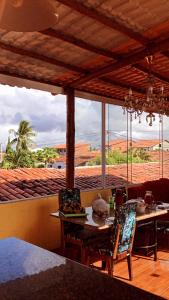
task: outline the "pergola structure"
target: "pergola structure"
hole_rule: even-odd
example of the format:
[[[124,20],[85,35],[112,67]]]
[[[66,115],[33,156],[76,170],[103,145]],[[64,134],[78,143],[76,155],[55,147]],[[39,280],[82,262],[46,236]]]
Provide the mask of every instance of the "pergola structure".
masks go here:
[[[145,93],[145,79],[148,69],[144,57],[151,55],[155,56],[155,62],[152,72],[159,87],[163,85],[167,96],[169,92],[169,2],[165,0],[157,1],[149,0],[145,1],[101,0],[53,0],[59,18],[57,24],[52,28],[39,32],[24,33],[20,32],[8,32],[0,29],[0,57],[1,61],[0,70],[0,83],[48,90],[54,93],[63,93],[67,95],[67,186],[72,188],[74,175],[75,128],[74,121],[75,95],[83,97],[122,105],[129,88],[141,99]]]

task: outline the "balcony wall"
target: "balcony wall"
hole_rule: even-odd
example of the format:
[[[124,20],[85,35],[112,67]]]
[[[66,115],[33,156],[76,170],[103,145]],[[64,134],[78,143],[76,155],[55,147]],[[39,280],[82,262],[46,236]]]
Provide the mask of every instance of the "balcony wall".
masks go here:
[[[55,218],[50,216],[50,213],[55,212],[58,208],[58,195],[54,195],[56,196],[52,196],[22,200],[0,203],[0,239],[8,237],[16,237],[50,250],[60,247],[60,224],[59,220]],[[92,201],[97,198],[98,191],[102,196],[103,198],[107,199],[110,194],[110,188],[105,190],[96,190],[81,192],[81,197],[82,205],[86,207],[91,205]]]

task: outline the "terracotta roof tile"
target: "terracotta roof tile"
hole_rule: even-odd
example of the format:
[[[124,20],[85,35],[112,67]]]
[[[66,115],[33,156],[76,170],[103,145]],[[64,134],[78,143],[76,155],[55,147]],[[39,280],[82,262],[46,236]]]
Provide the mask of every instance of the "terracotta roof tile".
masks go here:
[[[8,170],[4,170],[0,169],[0,201],[12,200],[25,198],[36,197],[44,196],[57,193],[59,189],[64,188],[66,184],[65,175],[65,170],[51,169],[32,169],[28,169],[24,168],[22,169]],[[83,190],[84,189],[89,189],[99,187],[101,187],[102,182],[101,171],[101,167],[97,166],[93,167],[86,167],[76,168],[76,175],[75,182],[76,186]],[[133,164],[133,177],[132,182],[137,183],[142,182],[148,180],[154,180],[159,178],[160,171],[158,162],[151,162],[149,163]],[[106,184],[110,186],[113,185],[118,185],[125,184],[127,175],[127,169],[125,164],[110,166],[106,168]],[[164,170],[165,172],[165,177],[169,177],[169,161],[166,161]],[[168,157],[169,153],[166,153],[166,160]]]

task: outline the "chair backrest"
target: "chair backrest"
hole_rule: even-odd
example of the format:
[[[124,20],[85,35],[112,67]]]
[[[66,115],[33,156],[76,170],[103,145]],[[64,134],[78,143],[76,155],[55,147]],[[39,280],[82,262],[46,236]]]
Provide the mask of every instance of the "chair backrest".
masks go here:
[[[125,252],[131,252],[133,243],[135,229],[136,219],[136,206],[132,204],[127,204],[120,207],[116,210],[115,222],[114,233],[114,251],[113,251],[115,256],[120,253]]]
[[[75,205],[75,203],[79,205],[80,207],[81,203],[80,194],[80,189],[76,188],[72,188],[74,189],[63,189],[59,190],[59,208],[61,211],[64,210],[64,206],[69,204],[70,206],[74,203]]]

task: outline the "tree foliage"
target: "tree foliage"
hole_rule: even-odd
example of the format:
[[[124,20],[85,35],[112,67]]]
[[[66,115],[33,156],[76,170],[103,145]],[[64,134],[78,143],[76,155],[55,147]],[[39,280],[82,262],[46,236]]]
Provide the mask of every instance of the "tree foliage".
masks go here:
[[[8,142],[7,142],[5,154],[2,164],[2,168],[8,169],[21,168],[26,167],[24,168],[33,167],[44,166],[46,167],[49,162],[53,159],[59,157],[58,153],[54,149],[46,147],[43,149],[36,152],[31,151],[31,149],[34,144],[34,142],[32,138],[36,135],[32,127],[28,121],[24,120],[20,122],[17,132],[13,129],[9,130]]]
[[[30,151],[31,147],[34,143],[32,139],[36,134],[35,133],[30,125],[28,121],[24,120],[20,122],[17,132],[13,129],[9,130],[8,142],[7,143],[5,154],[2,164],[2,168],[6,168],[7,169],[12,168],[33,167],[35,164],[35,158],[34,154]]]
[[[59,155],[55,149],[47,147],[43,148],[42,150],[38,150],[36,153],[36,160],[41,163],[43,162],[45,165],[46,167],[48,163],[51,162],[52,159],[60,157],[59,156]]]
[[[106,165],[120,164],[129,162],[138,163],[146,162],[151,161],[149,153],[148,153],[143,149],[132,149],[132,151],[130,150],[127,157],[127,153],[124,153],[119,150],[106,151]],[[96,157],[96,158],[92,160],[87,163],[88,166],[101,165],[101,157]]]

